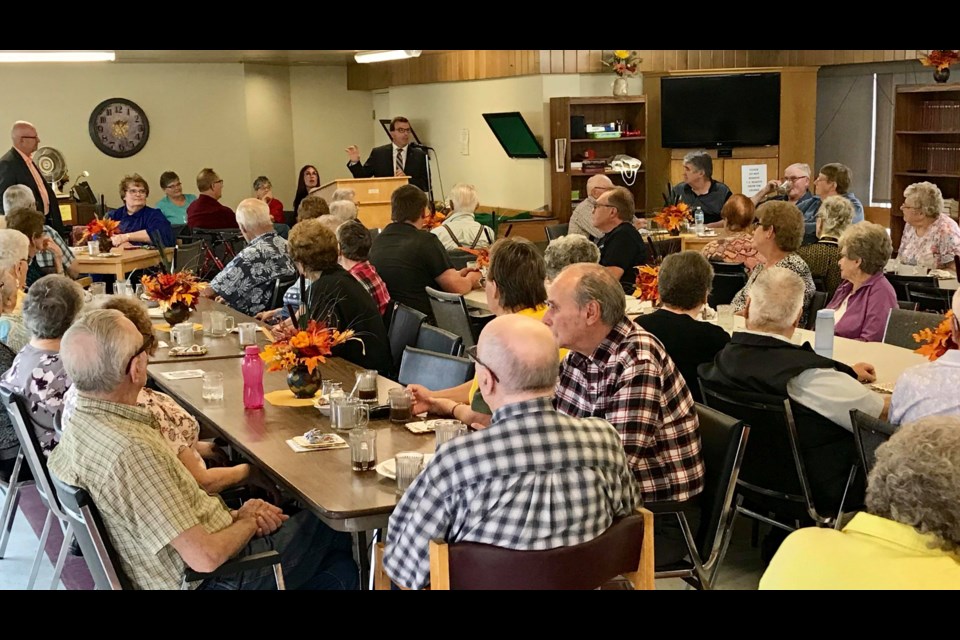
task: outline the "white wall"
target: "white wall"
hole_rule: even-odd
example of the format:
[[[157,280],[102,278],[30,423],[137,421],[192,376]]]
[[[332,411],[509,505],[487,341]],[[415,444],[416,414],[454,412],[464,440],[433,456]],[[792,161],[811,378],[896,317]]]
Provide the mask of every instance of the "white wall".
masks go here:
[[[266,175],[272,182],[274,195],[283,203],[286,209],[291,209],[297,183],[290,178],[297,175],[294,167],[293,146],[293,133],[290,73],[287,67],[268,65],[244,65],[244,84],[247,121],[247,134],[249,141],[249,175],[254,177],[247,184],[249,195],[253,195],[252,182],[257,176]]]

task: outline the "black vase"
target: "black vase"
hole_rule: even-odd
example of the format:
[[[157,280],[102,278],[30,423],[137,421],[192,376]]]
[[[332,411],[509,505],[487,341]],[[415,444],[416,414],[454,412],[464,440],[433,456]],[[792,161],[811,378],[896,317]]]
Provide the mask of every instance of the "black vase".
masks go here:
[[[105,235],[106,234],[101,234],[98,238],[100,253],[109,253],[113,246],[110,237]]]
[[[306,365],[299,365],[288,371],[287,382],[289,388],[296,398],[304,399],[313,398],[320,389],[322,384],[322,376],[319,367],[315,367],[311,374]]]
[[[172,327],[187,320],[191,314],[191,310],[185,303],[175,303],[166,310],[164,311],[163,316],[167,323]]]
[[[950,68],[945,68],[943,69],[936,69],[933,75],[935,82],[940,83],[946,83],[949,78],[950,74]]]

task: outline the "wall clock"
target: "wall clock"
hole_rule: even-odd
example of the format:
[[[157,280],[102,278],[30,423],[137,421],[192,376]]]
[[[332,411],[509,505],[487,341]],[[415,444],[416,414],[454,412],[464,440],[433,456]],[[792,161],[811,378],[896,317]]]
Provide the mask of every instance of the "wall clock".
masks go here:
[[[102,102],[93,109],[89,121],[89,132],[92,140],[96,147],[109,156],[117,158],[126,158],[135,155],[146,145],[149,135],[149,122],[143,109],[133,102],[122,98],[112,98]]]

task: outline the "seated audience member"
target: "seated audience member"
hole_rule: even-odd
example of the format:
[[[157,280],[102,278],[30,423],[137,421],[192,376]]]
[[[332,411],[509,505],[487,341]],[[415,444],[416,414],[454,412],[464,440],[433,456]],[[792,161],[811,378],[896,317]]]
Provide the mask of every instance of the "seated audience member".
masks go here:
[[[231,229],[237,227],[237,220],[233,211],[229,208],[219,203],[222,196],[223,186],[223,181],[211,168],[204,168],[199,173],[196,180],[198,190],[200,194],[196,201],[189,205],[187,211],[187,225],[192,229]]]
[[[62,252],[58,245],[45,235],[43,214],[37,211],[29,209],[21,209],[6,215],[7,229],[19,232],[30,239],[28,247],[28,267],[26,273],[26,287],[28,288],[45,275],[63,274]],[[49,251],[54,257],[54,267],[44,268],[39,266],[37,257],[41,251]]]
[[[311,190],[319,188],[320,184],[319,171],[312,165],[306,165],[301,168],[298,177],[298,182],[293,207],[294,211],[298,211],[301,203],[311,192]]]
[[[60,234],[52,227],[45,224],[42,231],[46,237],[35,257],[36,263],[45,273],[55,273],[60,272],[76,280],[79,276],[73,252]],[[28,186],[20,185],[12,185],[3,192],[3,211],[8,214],[21,209],[37,210],[37,207],[33,193]],[[0,228],[6,228],[6,222],[4,218]],[[57,269],[58,257],[61,268]]]
[[[852,172],[848,166],[838,163],[832,163],[822,166],[814,183],[815,195],[823,200],[833,196],[841,196],[851,204],[853,212],[852,223],[855,224],[864,221],[864,208],[861,202],[849,189],[852,179]]]
[[[351,188],[342,188],[335,190],[331,197],[331,201],[348,201],[352,202],[356,205],[358,204],[355,190]]]
[[[26,329],[19,314],[14,315],[20,301],[18,283],[16,277],[9,271],[2,271],[0,275],[0,342],[9,348],[9,343],[18,342],[21,349],[29,339],[29,334]],[[3,368],[0,362],[0,371],[5,371],[10,367]]]
[[[63,337],[63,364],[78,390],[77,405],[64,427],[63,439],[48,461],[51,473],[63,481],[86,490],[91,495],[119,557],[120,564],[136,589],[180,589],[186,568],[210,573],[229,559],[275,549],[280,555],[287,589],[357,588],[357,569],[350,555],[351,541],[347,534],[333,532],[306,509],[289,518],[278,508],[261,500],[247,500],[238,511],[230,511],[219,497],[208,495],[178,460],[170,454],[170,446],[156,428],[154,414],[138,405],[139,395],[147,379],[147,344],[133,323],[116,310],[100,309],[84,313]],[[189,584],[194,589],[274,589],[273,572],[269,567]]]
[[[453,251],[464,247],[473,249],[487,247],[494,242],[494,232],[488,227],[476,222],[474,215],[479,203],[479,199],[475,185],[461,183],[455,185],[452,189],[450,195],[453,212],[449,214],[441,225],[430,231],[437,236],[447,251]]]
[[[250,198],[241,202],[237,209],[236,221],[247,244],[241,252],[235,256],[200,294],[206,297],[220,296],[230,307],[248,315],[253,316],[265,310],[268,305],[273,292],[274,283],[277,278],[295,274],[295,268],[288,253],[287,241],[277,235],[270,219],[268,206],[260,200]]]
[[[722,207],[721,214],[724,224],[723,235],[719,238],[708,243],[702,250],[703,255],[707,260],[736,264],[742,264],[749,272],[762,260],[752,242],[756,207],[751,199],[741,194],[733,194]]]
[[[876,451],[876,462],[867,481],[866,511],[857,513],[842,531],[826,528],[804,528],[789,534],[760,581],[759,589],[865,590],[870,589],[960,589],[960,494],[955,471],[960,467],[960,417],[939,416],[926,418],[903,426]]]
[[[596,228],[593,223],[593,214],[599,197],[615,187],[609,177],[603,174],[599,174],[589,177],[586,186],[586,198],[579,203],[571,214],[568,227],[568,235],[578,235],[589,239],[595,242],[603,236],[603,232]]]
[[[546,291],[544,285],[545,268],[543,259],[534,245],[524,238],[501,238],[491,247],[490,262],[486,279],[485,292],[490,311],[497,316],[516,314],[542,320],[546,310]],[[473,381],[444,390],[431,390],[415,384],[408,387],[414,396],[416,413],[427,411],[433,414],[455,418],[466,424],[488,425],[492,411],[483,399],[476,376]],[[581,241],[589,243],[596,249],[585,237],[575,236]],[[566,350],[561,350],[561,358],[566,355]]]
[[[839,238],[850,225],[853,214],[853,208],[849,201],[840,196],[830,196],[823,200],[816,219],[816,234],[818,239],[816,243],[803,245],[797,250],[797,254],[808,264],[812,277],[821,279],[829,300],[833,296],[841,281],[840,267],[838,263],[840,255]]]
[[[281,224],[285,224],[285,219],[283,206],[282,202],[273,196],[272,189],[272,182],[265,176],[259,176],[253,184],[254,197],[268,204],[269,208],[270,216],[273,222]]]
[[[109,213],[108,217],[119,222],[118,232],[110,238],[114,246],[130,246],[131,243],[148,244],[152,243],[151,233],[158,234],[165,247],[175,246],[175,240],[171,224],[160,210],[146,206],[146,201],[149,194],[149,187],[146,181],[136,173],[125,177],[120,181],[119,193],[125,205]]]
[[[329,216],[321,216],[321,220],[325,222],[330,230],[335,233],[337,227],[346,222],[351,221],[357,221],[358,211],[357,207],[352,201],[345,200],[333,201],[329,206]]]
[[[549,242],[543,257],[545,264],[547,285],[569,264],[585,263],[599,264],[600,252],[595,242],[582,235],[574,234],[569,234]]]
[[[391,298],[386,286],[369,260],[369,253],[372,243],[370,232],[358,221],[354,220],[343,224],[339,226],[336,233],[340,254],[339,261],[340,265],[359,281],[371,296],[376,304],[379,312],[383,316],[390,306]]]
[[[908,186],[903,193],[904,199],[901,209],[905,226],[898,252],[898,260],[903,264],[924,266],[931,268],[956,271],[954,257],[960,254],[960,226],[950,217],[942,213],[944,204],[940,188],[929,182],[920,182]]]
[[[626,188],[617,187],[604,193],[598,198],[593,217],[594,224],[603,234],[602,238],[597,242],[600,253],[600,264],[620,283],[625,294],[633,294],[637,274],[636,267],[646,263],[647,253],[643,239],[633,225],[635,207],[633,195]]]
[[[20,449],[19,440],[14,430],[7,411],[1,411],[0,416],[0,481],[7,483],[12,475]],[[0,369],[9,369],[13,362],[16,354],[4,344],[0,344]],[[8,275],[0,276],[0,281],[10,276]]]
[[[187,225],[187,210],[190,204],[197,200],[197,196],[193,194],[184,194],[182,182],[177,174],[171,170],[161,173],[160,186],[166,195],[156,203],[156,208],[162,212],[171,225]]]
[[[436,236],[422,230],[423,221],[429,210],[427,195],[414,185],[404,185],[395,190],[391,197],[391,222],[374,240],[370,253],[370,261],[384,281],[393,300],[417,310],[432,318],[432,312],[425,288],[429,287],[456,294],[466,294],[478,284],[481,274],[477,271],[465,268],[459,271],[454,268],[447,253]]]
[[[304,220],[322,217],[330,214],[330,210],[327,201],[319,196],[309,196],[302,200],[297,211],[297,221],[298,223]]]
[[[895,424],[905,424],[928,416],[949,415],[960,415],[960,399],[957,395],[957,390],[960,386],[960,350],[951,347],[935,361],[910,367],[901,374],[896,383],[890,404],[889,421]],[[953,295],[952,305],[953,315],[951,319],[952,340],[954,345],[960,344],[960,290]]]
[[[42,448],[47,451],[54,447],[57,439],[54,429],[54,416],[63,409],[65,394],[71,385],[71,381],[63,366],[60,356],[61,339],[83,306],[83,297],[81,288],[71,280],[62,276],[50,275],[38,280],[26,296],[23,306],[23,320],[31,335],[30,341],[17,355],[11,368],[4,374],[0,384],[23,396],[27,401],[29,412]]]
[[[673,187],[672,194],[673,198],[685,203],[693,210],[699,206],[704,214],[704,220],[707,224],[720,222],[722,207],[730,197],[732,193],[728,186],[712,178],[712,159],[708,152],[700,150],[687,153],[683,159],[684,181]]]
[[[804,316],[800,322],[806,321],[805,314],[815,291],[809,265],[795,253],[800,246],[803,233],[803,219],[798,209],[790,203],[775,200],[765,203],[757,208],[757,220],[753,234],[753,243],[763,260],[751,271],[747,283],[735,296],[732,303],[736,312],[742,313],[746,306],[746,301],[754,282],[765,269],[776,267],[784,268],[794,272],[801,278],[804,284],[803,308]]]
[[[594,539],[608,529],[615,518],[631,514],[641,502],[640,490],[630,471],[616,429],[599,417],[574,418],[554,410],[551,403],[558,370],[556,345],[550,333],[540,322],[513,314],[493,320],[481,333],[476,357],[479,386],[494,414],[487,429],[446,442],[401,498],[390,519],[384,562],[385,573],[399,586],[418,589],[428,585],[430,572],[429,541],[438,538],[450,543],[475,542],[519,550],[541,550],[574,545]]]
[[[887,230],[879,225],[867,222],[862,222],[847,228],[839,240],[840,274],[843,280],[827,307],[835,310],[835,336],[870,342],[882,342],[891,309],[899,308],[895,291],[883,273],[883,268],[891,256],[892,244]]]
[[[811,170],[809,165],[804,163],[795,163],[785,168],[783,181],[773,179],[751,198],[755,204],[759,205],[768,201],[785,201],[795,205],[801,213],[804,223],[804,232],[802,236],[802,244],[808,244],[816,242],[815,228],[816,224],[816,215],[820,208],[820,198],[812,194],[809,189],[811,182]],[[787,190],[786,195],[779,195],[783,189]]]
[[[28,268],[30,242],[26,236],[18,231],[10,229],[0,229],[0,274],[5,278],[4,282],[8,285],[3,293],[3,311],[0,315],[0,322],[4,327],[5,336],[1,339],[14,353],[18,353],[30,341],[30,335],[23,321],[22,312],[22,303],[25,296],[24,290]]]
[[[666,256],[661,265],[658,282],[661,303],[661,307],[652,313],[638,317],[635,321],[637,325],[654,335],[661,343],[683,377],[695,401],[702,402],[697,373],[697,368],[700,364],[713,361],[714,356],[731,340],[726,331],[717,325],[700,321],[700,315],[712,287],[713,269],[703,256],[692,250]]]

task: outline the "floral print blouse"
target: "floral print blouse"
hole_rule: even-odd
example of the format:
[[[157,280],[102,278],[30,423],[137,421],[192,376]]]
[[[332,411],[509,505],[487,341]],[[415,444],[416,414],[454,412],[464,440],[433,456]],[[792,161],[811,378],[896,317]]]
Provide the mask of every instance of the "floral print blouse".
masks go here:
[[[918,236],[914,227],[908,223],[905,227],[898,253],[898,259],[902,264],[917,265],[921,259],[932,257],[935,261],[934,269],[943,265],[953,263],[954,255],[960,255],[960,227],[957,222],[942,213],[937,220],[929,227],[927,233],[922,237]]]
[[[0,383],[26,398],[31,418],[34,424],[39,441],[44,451],[50,451],[59,439],[54,430],[54,416],[63,409],[66,392],[71,386],[71,382],[64,368],[58,352],[39,349],[28,343],[17,355],[11,367],[3,377]]]
[[[712,261],[723,262],[735,264],[743,264],[748,271],[752,270],[756,265],[763,261],[763,257],[757,252],[752,243],[752,233],[739,233],[712,241],[703,248],[701,252],[704,257]]]

